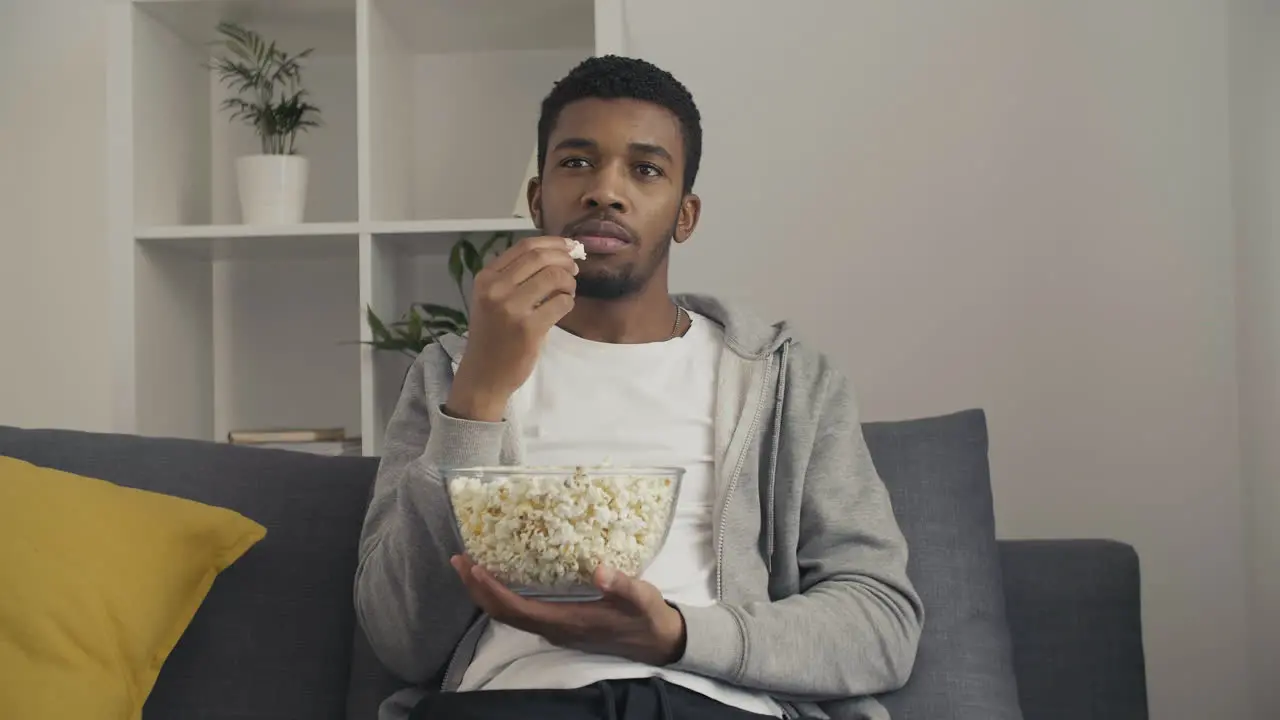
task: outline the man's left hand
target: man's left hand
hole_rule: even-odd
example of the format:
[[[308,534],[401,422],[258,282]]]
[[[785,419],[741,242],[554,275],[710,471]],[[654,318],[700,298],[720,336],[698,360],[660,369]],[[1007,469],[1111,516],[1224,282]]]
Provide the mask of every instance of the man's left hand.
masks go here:
[[[539,635],[558,646],[600,654],[609,654],[652,665],[665,665],[677,661],[683,654],[685,627],[682,614],[665,601],[658,589],[651,584],[608,568],[597,568],[593,582],[603,594],[603,599],[583,602],[547,602],[518,596],[464,556],[458,555],[451,560],[475,603],[494,620],[518,629]]]

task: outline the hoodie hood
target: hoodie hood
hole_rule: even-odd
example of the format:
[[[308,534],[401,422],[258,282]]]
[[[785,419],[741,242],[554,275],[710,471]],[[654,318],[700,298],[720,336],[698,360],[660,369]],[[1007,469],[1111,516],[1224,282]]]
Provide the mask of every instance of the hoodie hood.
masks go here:
[[[760,359],[774,353],[793,337],[792,329],[786,321],[770,323],[757,316],[745,306],[727,303],[720,299],[709,295],[687,293],[674,295],[673,301],[688,310],[707,317],[724,327],[726,344],[736,353],[748,359]]]
[[[702,315],[722,326],[725,332],[725,342],[732,351],[746,359],[760,359],[776,352],[786,343],[793,339],[792,329],[786,321],[770,323],[757,316],[744,306],[727,303],[719,298],[702,294],[685,293],[672,295],[673,302],[692,312]],[[466,347],[466,338],[455,335],[447,335],[439,338],[439,344],[454,364],[459,363]]]

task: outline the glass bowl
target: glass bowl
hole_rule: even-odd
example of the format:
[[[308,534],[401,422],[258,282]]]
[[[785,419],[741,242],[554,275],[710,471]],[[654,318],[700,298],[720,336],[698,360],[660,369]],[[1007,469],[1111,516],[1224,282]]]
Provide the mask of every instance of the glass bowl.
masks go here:
[[[648,567],[667,539],[685,469],[676,467],[503,467],[452,468],[444,474],[454,525],[460,544],[469,558],[518,595],[546,600],[590,600],[602,597],[592,581],[596,566],[605,565],[638,578]]]

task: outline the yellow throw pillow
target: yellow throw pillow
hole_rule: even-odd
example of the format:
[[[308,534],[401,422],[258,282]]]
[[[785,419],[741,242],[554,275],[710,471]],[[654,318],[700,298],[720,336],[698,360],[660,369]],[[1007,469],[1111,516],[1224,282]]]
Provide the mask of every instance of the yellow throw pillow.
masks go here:
[[[8,457],[0,457],[0,717],[27,720],[137,720],[165,660],[190,622],[218,575],[266,535],[265,528],[233,511],[38,466]]]

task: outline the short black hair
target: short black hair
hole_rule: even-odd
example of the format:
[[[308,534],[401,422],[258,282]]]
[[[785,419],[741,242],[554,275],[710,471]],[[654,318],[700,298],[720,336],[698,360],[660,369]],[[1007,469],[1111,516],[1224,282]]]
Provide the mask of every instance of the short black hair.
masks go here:
[[[679,121],[682,131],[685,160],[683,191],[687,193],[692,189],[699,167],[702,148],[702,132],[700,115],[689,90],[671,74],[644,60],[613,55],[593,56],[580,63],[555,85],[543,101],[538,126],[538,166],[540,175],[545,165],[550,134],[563,108],[570,103],[587,98],[612,99],[633,99],[657,104],[673,113]]]

